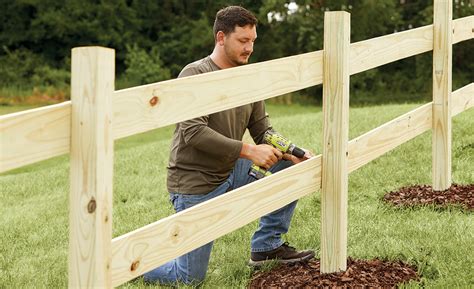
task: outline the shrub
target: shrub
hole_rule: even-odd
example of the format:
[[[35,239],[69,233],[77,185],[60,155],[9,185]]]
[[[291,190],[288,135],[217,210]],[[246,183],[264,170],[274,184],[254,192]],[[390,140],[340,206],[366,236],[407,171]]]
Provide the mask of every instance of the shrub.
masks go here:
[[[125,60],[126,67],[125,74],[126,82],[132,85],[138,85],[161,81],[162,80],[169,79],[171,76],[169,69],[163,67],[163,63],[160,57],[160,53],[156,47],[152,48],[149,53],[135,45],[126,45],[127,52]]]
[[[19,49],[11,51],[4,46],[3,49],[5,54],[0,56],[0,86],[5,86],[22,85],[28,82],[34,74],[36,68],[43,65],[42,59],[37,55],[26,49]]]

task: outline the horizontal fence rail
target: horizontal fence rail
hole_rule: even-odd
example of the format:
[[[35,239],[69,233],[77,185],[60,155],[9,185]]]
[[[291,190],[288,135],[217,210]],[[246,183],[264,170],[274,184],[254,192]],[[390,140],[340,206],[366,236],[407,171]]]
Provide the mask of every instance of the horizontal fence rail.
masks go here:
[[[460,19],[453,20],[453,35],[452,44],[454,44],[470,39],[474,37],[474,16],[467,16],[469,17],[458,18]]]
[[[0,172],[20,167],[56,156],[69,153],[70,149],[71,123],[71,101],[33,109],[1,116],[0,117],[0,148],[1,152],[0,157]]]
[[[351,67],[351,75],[409,57],[433,50],[433,25],[428,25],[422,27],[370,39],[351,44],[351,51],[350,55]],[[461,18],[453,21],[453,44],[473,38],[474,38],[474,16]]]
[[[315,191],[319,190],[321,181],[321,155],[263,179],[258,182],[250,184],[208,201],[113,239],[112,244],[112,286],[117,286],[177,257],[239,228],[268,213]],[[349,158],[348,165],[350,173],[400,145],[421,134],[431,128],[432,103],[428,103],[405,114],[350,141],[348,145]],[[453,116],[474,106],[474,82],[452,93],[452,112]],[[286,178],[281,178],[279,173],[284,173]]]
[[[349,172],[352,172],[389,151],[428,130],[432,128],[432,104],[431,102],[424,105],[390,121],[352,140],[349,145]]]
[[[116,238],[112,242],[112,286],[117,286],[156,267],[178,256],[190,251],[251,222],[261,216],[280,208],[289,203],[318,190],[321,178],[321,155],[263,179],[257,182],[247,185],[178,213]],[[281,178],[283,172],[286,178]]]
[[[354,139],[349,142],[349,172],[352,172],[389,151],[406,142],[414,138],[424,132],[432,128],[432,101],[415,109],[384,124]],[[454,116],[464,111],[474,107],[474,82],[457,90],[452,93],[452,102],[451,115]]]
[[[378,37],[362,41],[351,44],[350,61],[350,74],[352,75],[405,58],[430,51],[433,47],[433,26],[429,25],[423,27]]]
[[[322,83],[322,51],[319,51],[288,57],[198,75],[117,91],[114,99],[115,121],[117,136],[122,137],[154,129],[204,115],[209,114],[306,88]],[[149,104],[157,102],[156,106]]]
[[[133,88],[115,91],[113,100],[114,120],[114,140],[196,117],[305,88],[322,83],[322,51],[308,53],[195,76],[161,82]],[[71,102],[67,101],[61,104],[0,116],[1,153],[0,158],[0,172],[6,171],[70,152],[70,130]],[[351,75],[398,60],[432,50],[433,43],[432,39],[433,25],[421,27],[351,44],[350,63]],[[453,44],[474,38],[474,16],[453,20]],[[251,85],[258,82],[258,86]],[[225,88],[220,90],[215,87]]]
[[[462,112],[474,107],[474,83],[465,86],[453,92],[452,95],[453,100],[452,101],[451,114],[453,117],[461,113]]]

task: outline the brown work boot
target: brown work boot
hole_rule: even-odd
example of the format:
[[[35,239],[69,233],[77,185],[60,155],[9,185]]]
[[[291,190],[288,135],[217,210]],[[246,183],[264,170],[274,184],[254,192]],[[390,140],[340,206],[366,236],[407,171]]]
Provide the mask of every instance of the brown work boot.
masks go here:
[[[312,259],[315,255],[314,251],[310,250],[301,251],[297,251],[294,247],[289,246],[288,242],[286,242],[274,250],[262,252],[251,252],[251,257],[249,263],[250,266],[260,266],[267,262],[271,262],[275,261],[279,263],[292,263],[306,261]]]

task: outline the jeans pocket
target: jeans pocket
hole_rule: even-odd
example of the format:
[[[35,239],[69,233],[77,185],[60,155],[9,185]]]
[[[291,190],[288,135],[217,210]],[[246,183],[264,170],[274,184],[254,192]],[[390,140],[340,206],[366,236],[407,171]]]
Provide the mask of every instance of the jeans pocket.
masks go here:
[[[193,195],[195,194],[184,194],[180,196],[182,198],[180,198],[183,204],[185,210],[186,209],[192,207],[200,203],[204,202],[209,199],[210,199],[209,194],[205,194],[203,195],[199,194]]]
[[[175,193],[170,193],[169,199],[173,206],[176,212],[179,212],[185,209],[185,206],[182,200],[181,199],[181,194]]]

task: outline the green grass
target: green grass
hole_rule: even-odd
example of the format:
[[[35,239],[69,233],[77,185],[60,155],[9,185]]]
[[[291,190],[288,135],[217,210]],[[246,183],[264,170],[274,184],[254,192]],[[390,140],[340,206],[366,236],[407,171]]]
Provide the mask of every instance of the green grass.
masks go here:
[[[12,113],[25,110],[31,109],[37,107],[36,105],[30,105],[12,106],[8,106],[0,105],[0,115],[3,115]]]
[[[0,86],[0,106],[21,106],[28,105],[32,106],[47,105],[53,104],[64,101],[69,99],[69,88],[64,86],[61,87],[45,85],[47,86],[15,85],[10,86]]]
[[[349,180],[349,222],[348,255],[354,258],[378,258],[404,261],[416,265],[422,276],[421,285],[432,287],[465,287],[474,286],[474,213],[454,208],[443,210],[428,207],[407,209],[397,209],[383,203],[380,198],[387,192],[409,184],[431,184],[431,133],[425,134],[395,149],[351,174]],[[67,283],[68,209],[69,173],[68,156],[62,156],[0,175],[0,215],[0,288],[65,288]],[[117,141],[115,147],[113,233],[115,237],[174,213],[166,192],[165,180],[170,138],[174,127],[168,127]],[[255,222],[216,240],[204,288],[244,288],[251,277],[251,270],[246,266],[249,256],[249,240],[257,224]],[[304,106],[270,106],[269,110],[274,127],[298,144],[319,154],[321,150],[322,114],[320,108]],[[474,108],[453,119],[453,181],[457,183],[474,183]],[[299,202],[287,240],[298,247],[320,248],[320,194],[314,193]],[[401,104],[350,109],[350,139],[355,137],[420,105],[418,104]],[[124,284],[122,288],[150,288],[139,280]],[[420,286],[418,282],[407,287]]]

